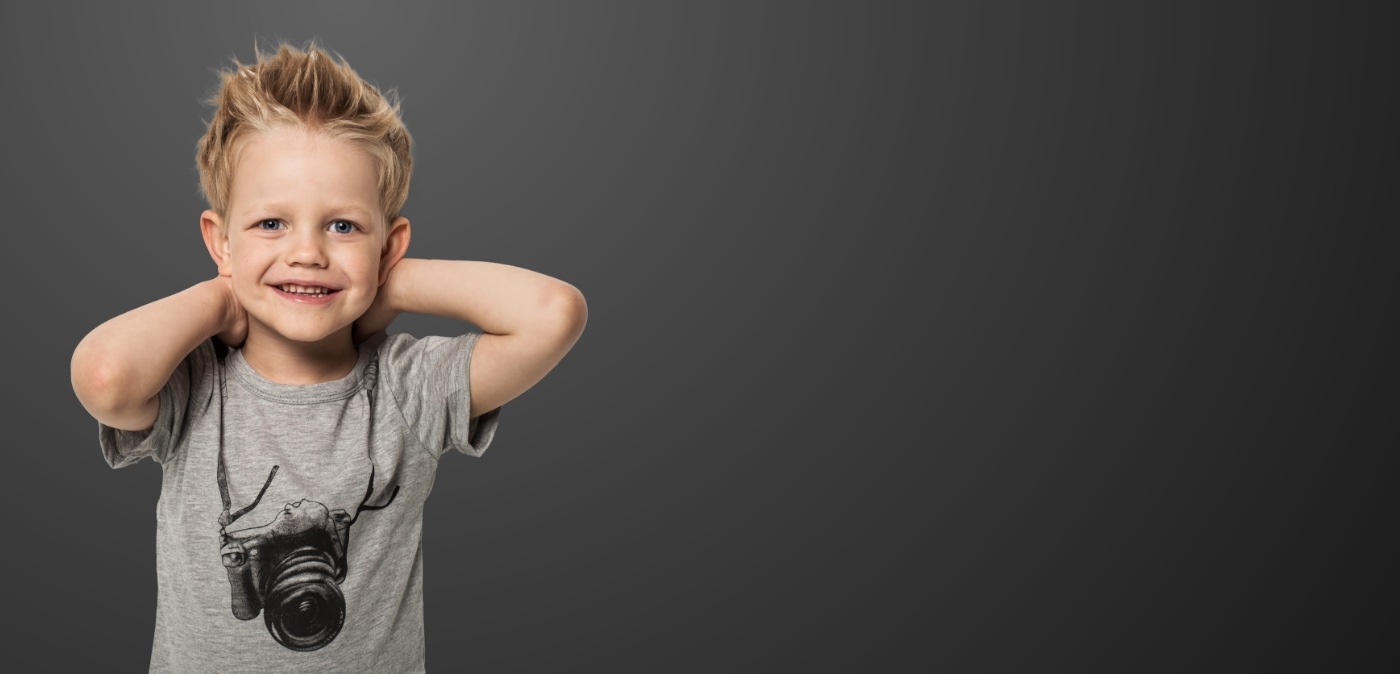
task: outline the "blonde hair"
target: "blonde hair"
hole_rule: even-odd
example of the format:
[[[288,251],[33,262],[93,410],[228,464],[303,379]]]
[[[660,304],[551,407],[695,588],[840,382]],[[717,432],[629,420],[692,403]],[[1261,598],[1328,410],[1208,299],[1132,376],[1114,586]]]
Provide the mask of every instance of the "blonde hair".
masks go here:
[[[401,119],[396,92],[390,91],[392,100],[362,78],[341,58],[338,63],[312,41],[304,51],[281,42],[275,55],[267,56],[255,46],[256,62],[247,66],[234,59],[232,69],[221,70],[219,90],[204,102],[215,107],[215,114],[197,145],[196,158],[201,188],[209,207],[227,221],[233,171],[243,142],[254,132],[265,132],[284,126],[300,127],[353,143],[370,153],[377,165],[380,206],[388,223],[398,216],[407,198],[412,170],[411,137]]]

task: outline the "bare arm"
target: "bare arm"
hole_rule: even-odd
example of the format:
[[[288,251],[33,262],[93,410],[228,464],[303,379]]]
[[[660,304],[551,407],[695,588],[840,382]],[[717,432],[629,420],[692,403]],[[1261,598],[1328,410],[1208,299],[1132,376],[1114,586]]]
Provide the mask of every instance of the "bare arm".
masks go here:
[[[94,329],[76,347],[71,364],[71,375],[74,392],[91,415],[110,427],[127,430],[142,430],[152,427],[158,412],[158,394],[181,360],[205,339],[217,335],[232,345],[240,344],[246,332],[246,323],[228,286],[228,278],[218,277],[112,318]]]
[[[568,283],[523,268],[492,262],[412,259],[405,258],[393,268],[373,306],[356,325],[357,340],[386,328],[396,314],[404,312],[429,314],[470,322],[484,330],[473,350],[471,372],[471,418],[496,408],[527,391],[554,368],[580,337],[587,320],[587,306],[582,294]]]

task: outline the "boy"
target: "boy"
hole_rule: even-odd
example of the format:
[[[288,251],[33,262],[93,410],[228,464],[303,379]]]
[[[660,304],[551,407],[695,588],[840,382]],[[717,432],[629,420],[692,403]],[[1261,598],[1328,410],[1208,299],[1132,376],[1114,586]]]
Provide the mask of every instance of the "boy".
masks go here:
[[[223,73],[214,116],[196,151],[202,189],[209,204],[199,223],[218,276],[112,319],[88,333],[72,355],[72,382],[79,400],[99,422],[99,442],[108,464],[117,469],[149,456],[163,467],[157,554],[159,595],[150,671],[423,672],[421,517],[438,461],[449,449],[479,456],[492,441],[502,406],[541,380],[576,343],[586,320],[586,304],[573,285],[520,268],[483,262],[406,259],[411,223],[401,215],[411,176],[410,139],[395,104],[312,43],[305,52],[282,44],[276,54]],[[383,332],[399,312],[428,313],[473,322],[485,333],[421,338]]]

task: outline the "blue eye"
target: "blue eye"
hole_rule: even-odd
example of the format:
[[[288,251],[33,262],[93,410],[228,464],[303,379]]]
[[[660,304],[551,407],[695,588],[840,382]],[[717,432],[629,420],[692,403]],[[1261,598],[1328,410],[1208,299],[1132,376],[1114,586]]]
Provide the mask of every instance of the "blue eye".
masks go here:
[[[350,222],[343,220],[339,220],[331,223],[331,227],[336,233],[345,234],[351,233],[355,230],[355,226]]]
[[[261,221],[257,224],[258,228],[265,231],[269,231],[280,228],[282,224],[280,221],[272,219]],[[272,227],[268,227],[269,223]]]

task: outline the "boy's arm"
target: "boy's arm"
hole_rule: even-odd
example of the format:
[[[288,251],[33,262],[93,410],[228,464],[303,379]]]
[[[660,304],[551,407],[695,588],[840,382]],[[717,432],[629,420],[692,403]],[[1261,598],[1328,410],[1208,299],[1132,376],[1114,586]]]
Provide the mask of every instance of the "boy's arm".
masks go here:
[[[357,339],[386,328],[394,316],[402,312],[430,314],[473,323],[484,331],[473,348],[469,386],[472,418],[501,406],[528,390],[554,368],[579,338],[587,321],[587,306],[582,294],[568,283],[523,268],[492,262],[412,259],[405,258],[392,269],[373,306],[356,326]]]
[[[88,412],[99,421],[114,428],[135,431],[148,429],[154,424],[159,408],[158,394],[181,360],[203,341],[216,335],[232,346],[240,344],[246,334],[246,320],[233,297],[227,277],[218,277],[110,319],[90,332],[75,349],[71,364],[71,375],[74,392]]]

